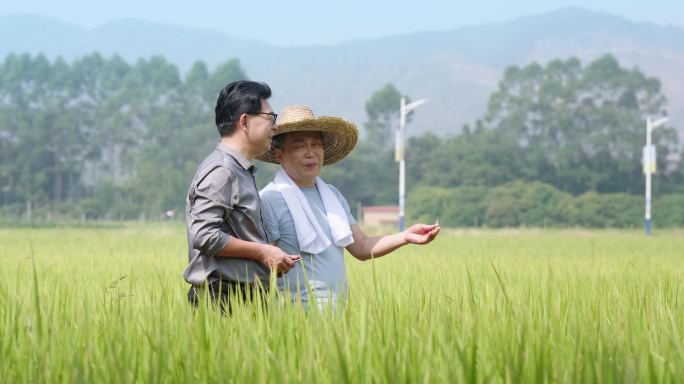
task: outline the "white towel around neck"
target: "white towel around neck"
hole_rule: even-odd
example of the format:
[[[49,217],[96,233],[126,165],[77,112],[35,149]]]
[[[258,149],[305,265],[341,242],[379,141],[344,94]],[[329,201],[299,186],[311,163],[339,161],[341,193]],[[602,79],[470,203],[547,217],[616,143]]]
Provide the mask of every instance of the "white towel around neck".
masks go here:
[[[294,222],[300,251],[315,254],[321,253],[330,246],[330,241],[321,228],[304,194],[288,175],[281,168],[276,175],[273,184],[276,190],[282,194]],[[353,237],[347,216],[340,202],[328,186],[320,177],[316,177],[316,185],[325,209],[328,222],[330,226],[333,241],[336,246],[345,247],[353,243]]]

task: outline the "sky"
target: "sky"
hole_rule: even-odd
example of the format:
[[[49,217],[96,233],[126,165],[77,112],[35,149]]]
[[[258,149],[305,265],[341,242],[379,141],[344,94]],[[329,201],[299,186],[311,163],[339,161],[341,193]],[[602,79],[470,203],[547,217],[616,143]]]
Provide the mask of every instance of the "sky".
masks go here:
[[[1,0],[0,5],[0,16],[12,14],[37,14],[56,18],[86,28],[94,28],[116,19],[132,18],[175,25],[216,30],[238,38],[257,40],[283,46],[300,45],[333,44],[353,39],[382,37],[428,30],[449,30],[464,26],[511,20],[523,16],[549,12],[565,7],[575,6],[616,15],[635,21],[684,27],[684,0],[651,0],[647,1],[625,0],[511,0],[489,1],[427,0],[413,1],[391,0],[294,0],[288,1],[266,0],[239,1],[229,0],[128,0],[106,1],[80,0]]]

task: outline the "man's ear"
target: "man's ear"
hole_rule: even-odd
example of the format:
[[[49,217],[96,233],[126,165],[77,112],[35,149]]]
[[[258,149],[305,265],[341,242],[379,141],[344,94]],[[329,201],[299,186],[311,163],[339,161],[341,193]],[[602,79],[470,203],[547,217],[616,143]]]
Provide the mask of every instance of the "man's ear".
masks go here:
[[[245,128],[248,127],[248,115],[246,114],[242,114],[240,117],[239,125],[241,128]]]

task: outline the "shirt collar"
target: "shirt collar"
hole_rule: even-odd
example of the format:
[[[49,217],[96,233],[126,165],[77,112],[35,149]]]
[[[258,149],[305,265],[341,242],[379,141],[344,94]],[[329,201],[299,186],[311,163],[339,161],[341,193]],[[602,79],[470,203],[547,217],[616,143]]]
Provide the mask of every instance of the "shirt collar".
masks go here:
[[[256,171],[256,167],[239,152],[228,145],[218,142],[216,149],[233,157],[242,168],[249,171],[253,173]]]

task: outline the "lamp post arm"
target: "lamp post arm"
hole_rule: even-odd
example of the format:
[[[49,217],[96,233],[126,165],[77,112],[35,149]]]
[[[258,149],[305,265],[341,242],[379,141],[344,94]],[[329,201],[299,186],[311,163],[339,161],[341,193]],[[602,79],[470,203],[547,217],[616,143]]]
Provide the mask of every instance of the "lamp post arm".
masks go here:
[[[651,131],[667,122],[668,120],[668,118],[667,117],[663,117],[650,123],[650,127]]]
[[[415,101],[404,106],[404,113],[407,114],[419,106],[427,102],[427,99],[422,99]]]

